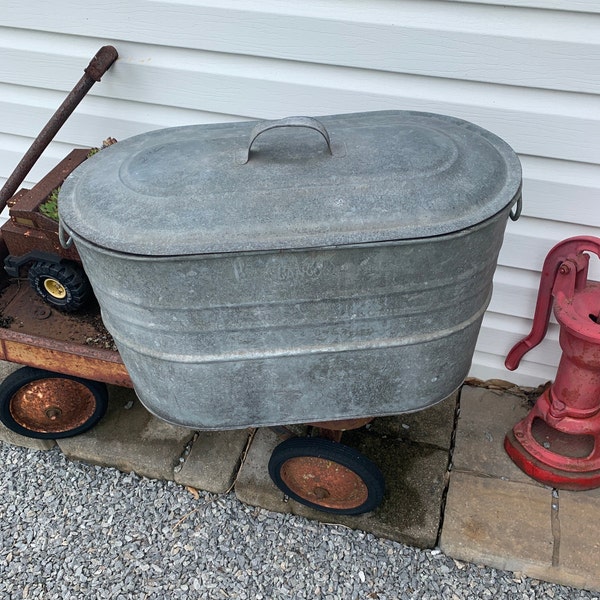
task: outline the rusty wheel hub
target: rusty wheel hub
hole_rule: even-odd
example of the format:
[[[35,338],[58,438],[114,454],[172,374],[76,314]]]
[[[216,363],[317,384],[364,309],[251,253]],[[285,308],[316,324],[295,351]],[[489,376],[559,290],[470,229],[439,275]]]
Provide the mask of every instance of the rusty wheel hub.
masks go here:
[[[281,478],[288,487],[297,495],[311,502],[328,508],[345,510],[357,507],[365,503],[368,497],[368,489],[361,477],[351,470],[344,466],[331,460],[308,456],[288,459],[281,467]]]
[[[50,378],[33,381],[19,389],[10,400],[10,411],[13,418],[18,424],[29,430],[44,433],[56,433],[75,429],[89,420],[95,412],[96,402],[94,394],[85,385],[73,380],[62,378]]]

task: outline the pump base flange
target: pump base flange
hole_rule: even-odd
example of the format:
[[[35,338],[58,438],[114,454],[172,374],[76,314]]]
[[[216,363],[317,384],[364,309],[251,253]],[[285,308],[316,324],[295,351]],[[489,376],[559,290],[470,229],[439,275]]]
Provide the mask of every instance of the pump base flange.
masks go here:
[[[516,437],[513,429],[505,435],[504,446],[507,453],[515,464],[527,475],[539,482],[555,488],[574,491],[581,491],[593,489],[600,487],[600,468],[588,471],[573,471],[557,468],[544,463],[529,453]]]

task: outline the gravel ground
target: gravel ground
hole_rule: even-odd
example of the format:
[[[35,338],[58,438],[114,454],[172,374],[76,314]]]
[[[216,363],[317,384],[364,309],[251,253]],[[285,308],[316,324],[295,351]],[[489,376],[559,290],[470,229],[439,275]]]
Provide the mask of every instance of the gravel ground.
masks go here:
[[[512,573],[455,562],[436,550],[423,551],[338,526],[332,526],[245,506],[232,495],[218,496],[193,491],[172,482],[158,481],[67,460],[59,451],[37,452],[0,443],[0,460],[3,466],[0,487],[0,598],[14,600],[23,598],[64,599],[210,599],[233,598],[241,600],[314,599],[340,600],[443,599],[599,599],[599,595],[516,576]]]

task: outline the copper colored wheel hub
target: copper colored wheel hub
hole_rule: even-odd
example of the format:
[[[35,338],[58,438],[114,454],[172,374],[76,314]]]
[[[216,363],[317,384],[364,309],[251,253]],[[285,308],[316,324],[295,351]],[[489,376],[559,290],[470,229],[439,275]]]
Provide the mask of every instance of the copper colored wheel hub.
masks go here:
[[[293,493],[306,500],[327,508],[344,510],[355,508],[365,503],[368,498],[368,489],[362,479],[353,471],[336,462],[318,457],[305,456],[288,459],[282,466],[280,474],[282,480]]]
[[[17,423],[28,430],[43,433],[57,433],[72,430],[82,425],[92,417],[96,408],[96,400],[92,391],[82,384],[73,380],[62,378],[50,378],[33,381],[21,387],[10,400],[10,411],[13,418]]]

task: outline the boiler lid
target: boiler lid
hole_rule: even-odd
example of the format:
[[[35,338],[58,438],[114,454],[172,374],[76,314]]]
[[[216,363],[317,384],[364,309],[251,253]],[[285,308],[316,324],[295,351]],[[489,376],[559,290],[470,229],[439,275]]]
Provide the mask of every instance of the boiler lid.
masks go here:
[[[268,123],[240,122],[161,129],[120,141],[89,158],[66,179],[59,196],[59,213],[67,230],[95,245],[128,254],[159,256],[319,247],[425,238],[459,231],[489,219],[518,200],[521,188],[521,166],[515,153],[501,138],[467,121],[443,115],[406,111],[384,111],[318,117],[318,123],[304,117]]]

